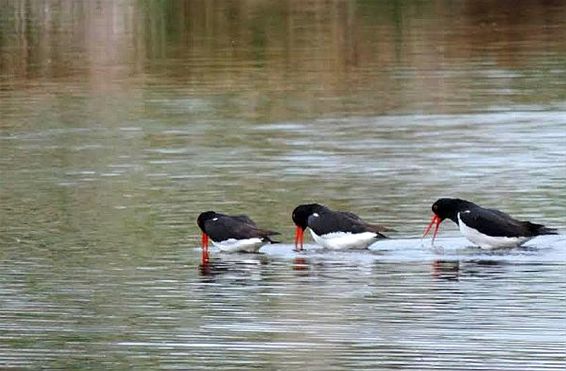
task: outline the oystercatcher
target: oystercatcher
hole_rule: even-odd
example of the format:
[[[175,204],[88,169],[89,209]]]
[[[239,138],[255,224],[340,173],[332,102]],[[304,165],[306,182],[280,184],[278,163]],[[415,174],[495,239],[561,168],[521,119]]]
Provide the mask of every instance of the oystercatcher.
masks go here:
[[[208,255],[208,244],[210,239],[214,245],[224,252],[257,252],[261,246],[267,243],[273,243],[277,242],[270,239],[270,236],[280,234],[277,232],[258,228],[255,222],[245,215],[239,215],[231,216],[218,213],[211,211],[207,211],[200,214],[197,219],[197,223],[202,232],[203,262],[205,255]]]
[[[315,242],[323,247],[331,249],[364,249],[379,239],[386,238],[381,232],[390,230],[380,225],[372,224],[367,223],[353,213],[348,212],[334,211],[322,205],[314,203],[315,204],[303,204],[296,207],[292,214],[292,219],[296,226],[295,241],[296,250],[303,249],[304,231],[308,227]]]
[[[499,210],[483,208],[469,201],[460,199],[446,198],[441,198],[432,205],[432,210],[434,214],[430,223],[423,234],[423,238],[428,234],[434,224],[435,226],[432,242],[433,243],[438,231],[439,226],[444,219],[448,218],[458,225],[461,232],[468,240],[482,248],[492,248],[515,247],[522,244],[535,236],[551,234],[558,234],[555,229],[545,227],[544,225],[532,223],[527,221],[520,221]]]

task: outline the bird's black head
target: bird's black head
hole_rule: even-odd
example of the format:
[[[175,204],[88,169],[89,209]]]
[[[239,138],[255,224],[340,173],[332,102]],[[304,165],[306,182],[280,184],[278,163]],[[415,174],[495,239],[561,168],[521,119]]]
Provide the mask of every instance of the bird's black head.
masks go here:
[[[468,201],[460,199],[454,198],[441,198],[436,201],[432,206],[432,210],[435,215],[439,217],[441,221],[445,219],[449,219],[458,224],[457,216],[458,212],[464,211],[464,210],[469,208],[472,203]]]
[[[197,224],[203,233],[204,231],[205,233],[204,224],[205,222],[209,220],[214,218],[217,215],[216,212],[212,211],[207,211],[200,214],[197,219]]]
[[[292,215],[292,219],[296,226],[300,227],[303,231],[307,228],[308,224],[308,218],[314,213],[325,207],[319,204],[314,203],[312,204],[303,204],[296,207],[293,211]]]
[[[428,234],[433,226],[435,227],[432,239],[432,243],[434,243],[439,227],[443,220],[447,219],[447,218],[458,224],[457,216],[459,212],[468,209],[475,204],[465,200],[450,198],[440,198],[432,206],[432,210],[434,214],[429,224],[426,228],[422,237],[423,239]]]

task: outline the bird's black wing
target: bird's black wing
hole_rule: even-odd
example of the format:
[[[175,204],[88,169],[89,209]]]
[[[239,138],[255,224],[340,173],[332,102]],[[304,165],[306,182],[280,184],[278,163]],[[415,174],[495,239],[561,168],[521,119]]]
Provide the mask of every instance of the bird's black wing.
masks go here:
[[[323,235],[336,232],[357,233],[371,232],[383,236],[374,228],[365,222],[355,214],[347,212],[337,212],[328,210],[312,214],[308,219],[308,226],[318,235]]]
[[[249,217],[246,215],[244,214],[240,214],[242,215],[238,215],[231,217],[253,226],[257,227],[256,223]]]
[[[268,236],[279,234],[278,232],[271,231],[257,228],[256,226],[242,220],[241,216],[231,217],[233,216],[219,216],[209,220],[205,224],[205,231],[213,241],[224,241],[232,238],[238,240],[242,239],[257,238],[268,239]]]
[[[388,232],[395,231],[394,229],[384,226],[384,225],[365,222],[365,221],[355,214],[350,212],[340,212],[350,217],[359,221],[367,226],[368,230],[368,231],[377,232]]]
[[[496,237],[530,237],[536,235],[529,229],[529,222],[524,222],[514,219],[509,215],[498,210],[482,208],[478,206],[466,211],[459,213],[460,218],[465,225],[478,231],[483,234]]]

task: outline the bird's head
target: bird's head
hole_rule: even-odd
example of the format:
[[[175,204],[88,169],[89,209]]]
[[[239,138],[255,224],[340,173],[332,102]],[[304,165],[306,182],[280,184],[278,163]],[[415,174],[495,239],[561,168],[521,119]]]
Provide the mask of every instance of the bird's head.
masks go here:
[[[456,223],[458,223],[457,215],[461,211],[469,207],[471,203],[467,201],[461,199],[453,198],[442,198],[434,202],[431,208],[433,213],[433,216],[422,237],[423,238],[428,234],[434,224],[435,228],[432,241],[436,238],[440,224],[446,219],[450,219]]]
[[[212,219],[217,215],[216,212],[212,211],[207,211],[200,214],[197,219],[197,224],[203,233],[205,233],[204,223],[207,221]]]
[[[296,207],[293,211],[292,215],[292,219],[296,227],[295,236],[295,245],[298,250],[301,246],[301,250],[302,249],[304,237],[303,235],[305,230],[308,226],[308,219],[311,215],[325,207],[321,205],[316,203],[311,204],[302,204]]]

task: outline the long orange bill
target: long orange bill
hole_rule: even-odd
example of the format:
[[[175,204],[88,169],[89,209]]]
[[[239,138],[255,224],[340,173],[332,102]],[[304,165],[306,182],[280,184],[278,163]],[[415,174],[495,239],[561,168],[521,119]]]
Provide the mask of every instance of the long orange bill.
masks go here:
[[[204,265],[208,263],[209,259],[208,246],[209,242],[209,238],[207,234],[206,233],[202,233],[201,239],[202,251],[202,264]]]
[[[298,226],[296,226],[295,237],[295,249],[298,251],[302,250],[303,248],[304,232],[302,228]],[[299,247],[300,245],[300,249]]]
[[[435,228],[431,244],[434,244],[434,241],[438,232],[439,227],[442,221],[440,217],[439,217],[435,214],[433,216],[431,221],[425,230],[423,236],[420,238],[424,238],[430,231],[433,225],[435,225]]]

